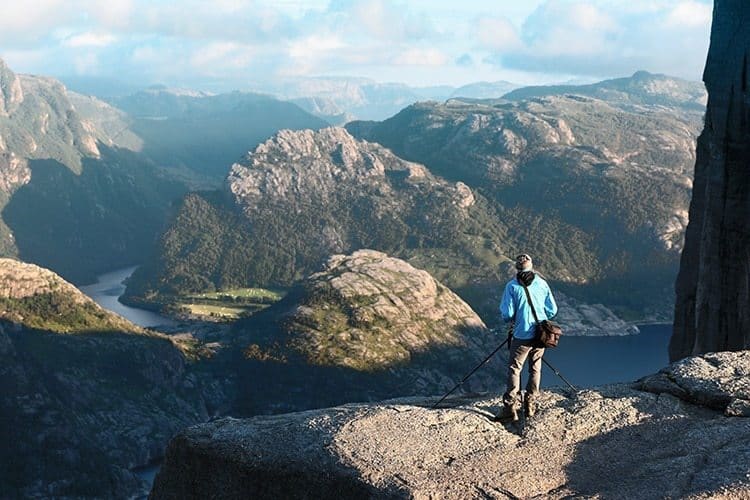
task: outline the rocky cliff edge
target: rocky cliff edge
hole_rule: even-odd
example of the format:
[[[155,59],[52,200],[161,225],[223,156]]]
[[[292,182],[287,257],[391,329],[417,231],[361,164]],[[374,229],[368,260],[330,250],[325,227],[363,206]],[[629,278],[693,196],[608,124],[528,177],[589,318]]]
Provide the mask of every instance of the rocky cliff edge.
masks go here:
[[[487,418],[500,409],[501,401],[496,397],[449,400],[452,408],[429,410],[433,399],[397,399],[373,405],[359,404],[285,415],[256,417],[246,420],[227,418],[185,429],[169,444],[166,461],[150,494],[153,499],[182,498],[321,498],[342,497],[487,498],[568,498],[572,495],[601,498],[748,498],[750,488],[750,351],[690,357],[634,384],[608,385],[570,395],[560,390],[545,391],[539,400],[539,414],[519,427],[494,424]]]

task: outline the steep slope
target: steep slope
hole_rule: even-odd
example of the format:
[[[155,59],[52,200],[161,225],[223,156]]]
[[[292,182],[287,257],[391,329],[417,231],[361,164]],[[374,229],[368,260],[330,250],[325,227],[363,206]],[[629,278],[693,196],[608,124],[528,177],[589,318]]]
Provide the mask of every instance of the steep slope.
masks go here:
[[[138,262],[157,234],[171,201],[185,192],[185,186],[136,153],[141,146],[140,140],[129,128],[129,119],[121,112],[98,100],[68,92],[62,84],[50,78],[15,74],[0,60],[0,87],[2,91],[0,113],[0,255],[15,256],[55,269],[69,279],[89,282],[99,272]]]
[[[156,87],[125,97],[112,99],[113,103],[131,116],[133,121],[131,128],[144,140],[143,153],[160,165],[175,168],[185,168],[204,176],[217,185],[225,177],[227,166],[281,129],[316,129],[327,126],[328,123],[304,111],[294,104],[277,100],[267,95],[237,92],[216,95]]]
[[[78,116],[67,97],[64,86],[55,80],[48,78],[15,74],[0,59],[0,76],[2,95],[0,99],[0,152],[26,158],[51,158],[67,165],[76,172],[81,172],[81,157],[98,157],[99,153],[96,142],[96,138],[90,131],[92,127]]]
[[[141,151],[143,147],[143,139],[136,134],[131,128],[133,120],[124,112],[95,97],[76,93],[68,90],[66,94],[76,112],[84,122],[90,124],[88,128],[97,140],[107,146],[124,148],[133,151]]]
[[[485,196],[508,227],[507,237],[514,247],[536,255],[552,279],[569,285],[566,290],[581,299],[614,305],[636,317],[651,309],[667,316],[671,306],[670,287],[682,245],[691,185],[691,165],[695,158],[694,141],[700,122],[700,113],[657,106],[642,106],[637,110],[628,110],[605,101],[579,96],[550,96],[516,102],[492,103],[449,101],[445,104],[425,103],[410,106],[392,118],[379,123],[352,122],[346,126],[353,135],[385,145],[402,158],[423,163],[435,173],[453,181],[464,181],[472,190]],[[631,294],[632,289],[647,289],[647,293]]]
[[[28,163],[32,176],[31,181],[17,189],[2,212],[2,217],[13,231],[14,243],[22,259],[52,268],[67,279],[80,283],[93,281],[96,275],[109,270],[136,264],[145,258],[161,230],[172,203],[183,195],[186,189],[185,185],[135,153],[124,150],[110,149],[100,143],[100,159],[83,159],[83,171],[78,176],[59,162],[48,160],[33,160]]]
[[[169,445],[166,459],[149,498],[202,498],[208,496],[270,498],[292,497],[393,498],[608,498],[612,499],[703,498],[741,499],[750,496],[750,407],[747,397],[750,351],[696,357],[668,368],[654,378],[666,380],[679,373],[682,401],[648,379],[636,385],[622,384],[601,387],[569,396],[559,390],[545,391],[539,399],[539,411],[532,421],[526,421],[523,430],[490,422],[488,418],[502,406],[499,397],[454,398],[452,408],[430,410],[433,399],[402,399],[373,404],[354,404],[323,410],[243,420],[223,419],[184,430]],[[745,413],[737,413],[726,405],[728,399],[745,403]]]
[[[372,250],[359,250],[350,255],[332,255],[322,270],[308,277],[283,300],[261,313],[237,323],[233,329],[236,345],[242,350],[244,359],[238,367],[241,377],[239,384],[241,405],[255,407],[254,413],[285,409],[317,407],[349,401],[418,394],[429,394],[449,389],[472,363],[478,362],[500,342],[500,338],[488,332],[480,318],[465,302],[423,270],[417,269],[403,261]],[[473,390],[492,388],[503,378],[499,360],[493,360],[492,368],[472,379],[469,387]]]
[[[690,220],[676,288],[675,326],[670,345],[670,358],[677,359],[693,354],[723,350],[737,350],[750,347],[750,262],[747,257],[750,250],[750,230],[747,223],[750,212],[749,178],[746,167],[750,161],[750,126],[747,119],[750,108],[748,104],[748,48],[750,44],[750,5],[742,1],[718,0],[715,4],[710,47],[704,77],[709,96],[704,130],[698,140],[698,153],[695,165],[695,181],[690,210]]]
[[[129,469],[160,457],[164,444],[181,427],[207,419],[207,414],[195,377],[187,377],[185,356],[177,345],[165,336],[147,332],[120,317],[102,309],[74,287],[50,271],[9,259],[0,259],[0,351],[3,360],[0,376],[0,491],[11,497],[124,497],[142,493],[145,486]]]
[[[475,280],[482,282],[499,274],[498,264],[506,260],[501,249],[504,229],[500,220],[490,212],[484,199],[476,196],[462,183],[449,183],[435,177],[423,166],[402,160],[381,146],[353,139],[344,129],[329,128],[318,131],[283,131],[259,146],[240,163],[234,165],[222,192],[206,194],[194,193],[187,197],[169,228],[162,238],[155,258],[136,272],[128,287],[128,296],[159,302],[158,296],[218,288],[257,286],[288,286],[314,271],[329,255],[363,248],[373,248],[412,261],[452,287],[464,286]]]

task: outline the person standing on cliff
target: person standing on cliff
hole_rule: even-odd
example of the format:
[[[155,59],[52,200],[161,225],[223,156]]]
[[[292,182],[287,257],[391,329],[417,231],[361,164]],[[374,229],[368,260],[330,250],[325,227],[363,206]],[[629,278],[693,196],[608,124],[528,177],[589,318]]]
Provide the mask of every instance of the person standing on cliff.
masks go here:
[[[499,308],[504,323],[513,322],[512,336],[510,340],[510,351],[507,382],[507,389],[503,397],[503,411],[494,420],[502,422],[518,422],[518,411],[520,407],[520,384],[521,372],[525,361],[529,358],[529,377],[523,402],[526,418],[533,417],[535,410],[534,400],[538,393],[541,379],[542,358],[545,351],[543,347],[537,347],[535,342],[536,322],[528,299],[530,298],[539,321],[553,318],[557,312],[557,306],[547,282],[533,271],[532,258],[527,254],[521,254],[516,259],[515,265],[517,272],[516,277],[507,283]]]

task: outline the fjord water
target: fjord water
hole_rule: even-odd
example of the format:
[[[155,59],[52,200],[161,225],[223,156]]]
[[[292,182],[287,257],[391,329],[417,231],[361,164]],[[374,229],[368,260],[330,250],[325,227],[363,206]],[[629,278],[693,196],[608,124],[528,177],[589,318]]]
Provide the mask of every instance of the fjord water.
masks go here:
[[[581,336],[564,336],[557,348],[546,350],[545,359],[553,366],[570,382],[578,388],[583,388],[612,383],[633,381],[655,372],[668,365],[668,345],[672,330],[672,324],[639,325],[640,333],[636,335],[587,337]],[[546,365],[543,372],[542,387],[548,387],[566,385]]]
[[[125,288],[124,281],[133,273],[137,266],[121,269],[102,274],[97,277],[97,283],[80,287],[81,291],[87,295],[102,307],[122,316],[141,327],[151,327],[163,325],[175,325],[174,321],[169,318],[147,310],[123,305],[118,299],[124,292]]]
[[[603,384],[634,381],[641,377],[654,373],[668,364],[667,348],[671,331],[671,324],[639,325],[640,334],[624,336],[564,336],[558,348],[548,350],[544,357],[573,384],[577,387],[585,388]],[[143,327],[152,327],[162,325],[175,325],[174,321],[169,318],[147,310],[126,306],[118,301],[125,288],[123,282],[134,272],[135,266],[99,275],[97,284],[80,287],[82,291],[103,307],[110,310]],[[542,382],[543,387],[551,387],[565,384],[545,365]]]

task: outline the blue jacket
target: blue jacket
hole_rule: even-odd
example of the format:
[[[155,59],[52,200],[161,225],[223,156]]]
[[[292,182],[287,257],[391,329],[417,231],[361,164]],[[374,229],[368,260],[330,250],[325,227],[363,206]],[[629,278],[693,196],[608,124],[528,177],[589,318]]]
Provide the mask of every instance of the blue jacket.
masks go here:
[[[515,319],[513,334],[515,338],[526,340],[534,338],[535,332],[535,321],[524,290],[518,279],[514,278],[507,283],[499,308],[503,321],[507,323]],[[537,274],[528,287],[539,321],[554,317],[558,309],[547,282]]]

